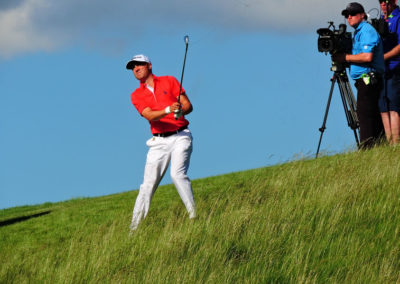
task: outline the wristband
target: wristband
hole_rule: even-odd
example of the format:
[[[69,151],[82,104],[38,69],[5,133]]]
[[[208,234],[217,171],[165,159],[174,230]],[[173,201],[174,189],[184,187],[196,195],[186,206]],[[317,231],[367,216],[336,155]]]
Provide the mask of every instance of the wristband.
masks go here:
[[[170,106],[167,106],[165,109],[165,113],[167,114],[171,113]]]

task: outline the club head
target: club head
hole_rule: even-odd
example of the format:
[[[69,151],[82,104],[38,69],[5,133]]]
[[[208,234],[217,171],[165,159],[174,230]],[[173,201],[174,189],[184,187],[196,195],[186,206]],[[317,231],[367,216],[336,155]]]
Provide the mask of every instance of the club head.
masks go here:
[[[184,38],[185,44],[188,44],[189,40],[189,36],[187,34]]]

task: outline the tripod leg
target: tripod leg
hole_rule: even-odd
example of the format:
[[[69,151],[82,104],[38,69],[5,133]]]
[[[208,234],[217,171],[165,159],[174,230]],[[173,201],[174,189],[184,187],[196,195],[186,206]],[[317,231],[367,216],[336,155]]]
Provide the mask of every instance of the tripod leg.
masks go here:
[[[321,133],[320,137],[316,154],[316,158],[318,158],[320,147],[322,140],[323,134],[326,128],[326,123],[330,106],[335,83],[337,79],[336,76],[336,74],[335,73],[333,77],[331,80],[332,82],[330,90],[327,104],[324,117],[323,123],[320,129],[319,130]]]
[[[359,126],[358,118],[356,110],[356,102],[346,73],[338,74],[338,84],[343,105],[348,125],[353,131],[358,148],[359,146],[359,140],[357,130]]]
[[[355,130],[357,129],[353,129],[354,134],[357,145],[358,150],[360,146],[360,144],[357,131]]]

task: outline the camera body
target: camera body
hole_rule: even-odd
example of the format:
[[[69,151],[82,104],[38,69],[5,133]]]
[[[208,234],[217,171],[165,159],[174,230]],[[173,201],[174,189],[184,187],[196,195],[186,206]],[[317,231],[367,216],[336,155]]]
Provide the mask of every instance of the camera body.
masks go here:
[[[318,51],[332,54],[339,53],[352,53],[352,36],[350,32],[346,32],[346,24],[340,24],[338,29],[335,28],[333,22],[329,22],[328,28],[321,28],[317,30],[318,36],[319,34],[318,41]]]

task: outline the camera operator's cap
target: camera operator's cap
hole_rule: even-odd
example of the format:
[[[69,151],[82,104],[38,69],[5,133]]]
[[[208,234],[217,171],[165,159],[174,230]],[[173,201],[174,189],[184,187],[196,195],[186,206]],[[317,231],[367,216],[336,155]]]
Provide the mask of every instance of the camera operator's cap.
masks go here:
[[[127,69],[133,69],[135,65],[136,62],[145,63],[147,63],[151,64],[151,63],[150,59],[146,56],[142,54],[138,54],[140,55],[136,55],[127,63],[126,68]]]
[[[348,4],[345,10],[343,10],[341,14],[346,17],[350,15],[355,15],[360,13],[364,13],[365,15],[365,11],[362,5],[356,2],[353,2]]]

